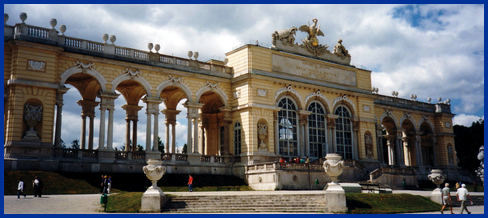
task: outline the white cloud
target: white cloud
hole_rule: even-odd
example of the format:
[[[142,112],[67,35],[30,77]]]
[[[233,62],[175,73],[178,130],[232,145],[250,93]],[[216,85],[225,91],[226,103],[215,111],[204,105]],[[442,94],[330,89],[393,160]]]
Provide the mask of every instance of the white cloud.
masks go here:
[[[456,125],[462,125],[468,127],[470,127],[474,121],[475,122],[476,122],[483,118],[484,121],[484,116],[480,117],[472,115],[460,114],[458,115],[456,115],[453,119],[453,124]]]

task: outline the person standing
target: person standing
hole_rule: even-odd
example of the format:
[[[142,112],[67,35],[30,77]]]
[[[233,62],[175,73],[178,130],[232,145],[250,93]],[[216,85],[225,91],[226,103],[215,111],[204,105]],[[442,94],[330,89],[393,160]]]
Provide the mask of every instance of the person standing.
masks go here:
[[[189,191],[192,192],[193,191],[192,187],[193,189],[193,177],[190,175],[189,174],[189,179],[188,183]]]
[[[24,183],[22,179],[23,178],[20,178],[18,186],[18,190],[17,195],[19,199],[21,194],[24,196],[25,199],[26,196],[23,191],[24,187]]]
[[[104,182],[104,175],[101,175],[101,187],[100,185],[101,189],[100,187],[100,193],[103,194],[104,184],[103,186]]]
[[[37,197],[39,194],[39,181],[37,176],[35,176],[35,180],[33,182],[34,193],[34,197]]]
[[[450,193],[449,183],[445,183],[445,186],[441,191],[443,205],[441,209],[441,213],[444,214],[443,211],[448,204],[450,208],[451,214],[453,214],[452,207],[452,205]]]
[[[111,191],[112,182],[110,174],[108,177],[108,188],[107,191],[109,195]]]
[[[457,199],[459,201],[461,201],[461,209],[460,214],[463,214],[463,212],[465,209],[467,213],[470,214],[472,213],[468,211],[466,203],[468,197],[471,201],[472,203],[472,198],[471,198],[467,189],[465,188],[466,186],[467,185],[463,184],[462,183],[461,188],[458,189],[456,193]]]
[[[308,156],[306,156],[306,161],[305,162],[306,164],[310,163],[310,160]]]
[[[38,189],[37,193],[39,198],[41,197],[43,188],[43,183],[39,177],[38,182]]]
[[[107,175],[104,176],[103,185],[103,190],[102,194],[107,194],[108,188],[108,179]]]

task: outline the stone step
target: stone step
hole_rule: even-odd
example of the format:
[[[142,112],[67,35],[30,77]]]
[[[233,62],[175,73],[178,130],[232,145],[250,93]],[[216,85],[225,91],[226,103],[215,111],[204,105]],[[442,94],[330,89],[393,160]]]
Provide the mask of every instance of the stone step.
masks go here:
[[[167,212],[190,213],[244,213],[253,212],[251,213],[259,212],[263,213],[267,212],[271,213],[276,212],[283,212],[287,213],[292,212],[298,213],[323,212],[323,207],[319,208],[312,208],[308,209],[298,208],[280,207],[274,208],[261,208],[263,209],[258,208],[254,209],[250,208],[235,208],[229,209],[215,208],[201,207],[203,208],[179,209],[164,209],[163,212]]]
[[[471,197],[473,201],[473,205],[484,205],[484,196],[471,196]],[[461,202],[459,201],[457,201],[457,197],[452,195],[451,196],[451,201],[454,207],[459,207],[461,206]]]
[[[195,205],[179,204],[181,205],[175,204],[170,204],[164,207],[167,208],[171,209],[184,208],[190,208],[209,207],[220,208],[224,209],[245,208],[257,208],[255,209],[270,208],[282,207],[286,206],[288,208],[311,208],[324,207],[325,204],[305,205],[277,205],[279,204],[273,205],[254,205],[250,204],[246,205],[211,205],[201,204]]]

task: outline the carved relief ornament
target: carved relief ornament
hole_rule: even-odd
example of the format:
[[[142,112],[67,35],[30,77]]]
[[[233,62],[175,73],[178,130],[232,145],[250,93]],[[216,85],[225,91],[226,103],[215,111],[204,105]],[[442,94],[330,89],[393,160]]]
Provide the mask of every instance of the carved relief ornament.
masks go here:
[[[45,62],[36,61],[32,60],[29,60],[28,63],[28,70],[32,70],[44,72],[45,70]]]

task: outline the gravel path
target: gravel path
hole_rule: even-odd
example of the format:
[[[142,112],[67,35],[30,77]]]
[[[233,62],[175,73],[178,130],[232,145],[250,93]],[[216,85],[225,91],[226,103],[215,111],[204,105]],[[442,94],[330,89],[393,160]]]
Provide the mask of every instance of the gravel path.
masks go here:
[[[21,195],[19,200],[15,194],[15,196],[9,195],[4,197],[4,214],[88,214],[103,213],[103,207],[100,206],[100,194],[74,194],[72,195],[45,195],[40,198],[29,195],[25,198]]]

